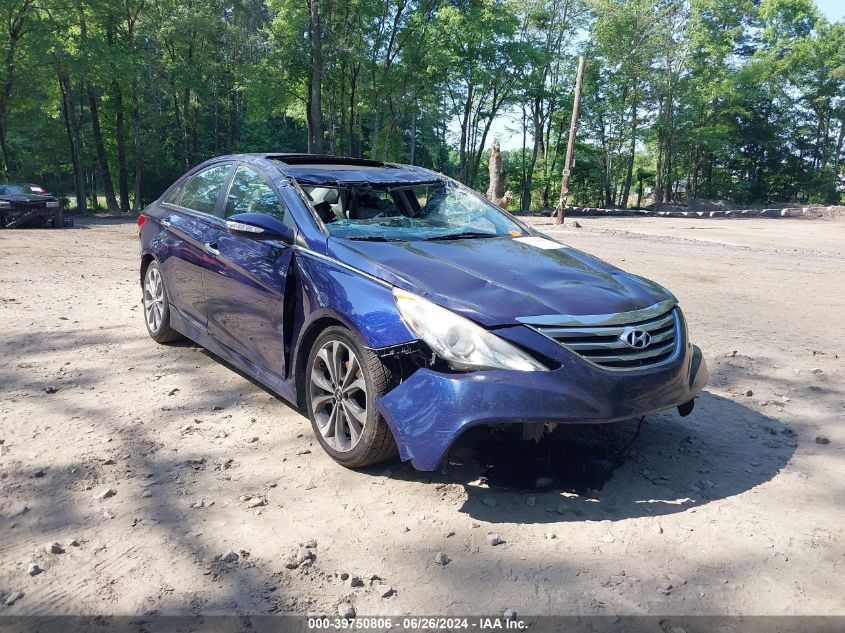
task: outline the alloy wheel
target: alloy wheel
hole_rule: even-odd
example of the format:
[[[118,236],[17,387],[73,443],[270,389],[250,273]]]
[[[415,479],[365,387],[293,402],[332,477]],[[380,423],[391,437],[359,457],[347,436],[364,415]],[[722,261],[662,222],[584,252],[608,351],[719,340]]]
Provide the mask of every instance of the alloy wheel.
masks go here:
[[[311,407],[318,430],[325,441],[330,447],[339,452],[349,452],[359,443],[367,418],[367,391],[360,361],[351,347],[342,341],[333,339],[326,342],[315,355],[310,376],[310,395]]]
[[[148,327],[153,334],[157,334],[161,327],[164,314],[164,289],[162,279],[159,270],[155,267],[150,267],[147,272],[145,279],[143,297],[145,314]]]

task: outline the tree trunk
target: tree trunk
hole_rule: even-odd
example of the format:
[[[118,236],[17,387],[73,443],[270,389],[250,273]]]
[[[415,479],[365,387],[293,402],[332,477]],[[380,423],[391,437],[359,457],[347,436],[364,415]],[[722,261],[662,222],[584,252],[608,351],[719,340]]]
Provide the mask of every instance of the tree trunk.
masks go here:
[[[551,183],[548,175],[555,172],[557,168],[557,163],[559,156],[559,149],[562,142],[562,138],[565,127],[565,121],[564,117],[560,117],[560,122],[558,126],[554,148],[551,162],[547,161],[544,166],[546,173],[544,177],[544,185],[541,196],[541,200],[542,208],[546,209],[549,208],[551,189]],[[546,142],[547,149],[550,143]]]
[[[72,90],[69,78],[66,71],[59,69],[58,74],[59,83],[62,100],[62,110],[65,120],[71,156],[74,179],[74,191],[77,203],[77,211],[84,214],[87,210],[86,189],[85,177],[82,160],[79,128],[72,102]]]
[[[108,213],[117,213],[119,209],[115,194],[108,163],[99,119],[97,98],[95,92],[93,84],[88,82],[87,87],[93,135],[95,142],[95,147],[98,163],[100,180],[106,200]]]
[[[360,70],[360,64],[355,64],[352,71],[350,86],[349,105],[349,128],[348,132],[349,144],[349,149],[350,155],[355,155],[355,112],[357,85],[357,81]]]
[[[4,63],[4,79],[3,84],[0,88],[0,154],[2,154],[3,165],[0,174],[8,175],[12,170],[11,161],[6,140],[8,111],[12,98],[15,79],[16,54],[19,42],[26,33],[25,26],[29,15],[36,7],[34,0],[25,0],[13,10],[10,6],[5,12],[4,23],[8,43]]]
[[[191,88],[185,87],[182,93],[182,140],[185,169],[191,168],[192,160],[190,146],[191,130],[190,132],[191,104]]]
[[[393,100],[390,96],[388,106],[388,113],[389,111],[387,130],[386,129],[385,140],[382,155],[382,162],[387,162],[388,159],[393,136],[396,129],[396,114],[394,110]]]
[[[526,173],[523,185],[523,191],[521,203],[521,208],[524,213],[530,211],[531,199],[531,191],[533,184],[533,175],[539,155],[542,149],[544,131],[540,111],[543,106],[542,101],[542,94],[537,94],[534,99],[531,110],[532,118],[534,140],[531,157]]]
[[[125,134],[125,124],[122,89],[118,81],[114,81],[114,93],[116,113],[116,120],[115,124],[118,161],[118,180],[120,200],[120,211],[125,213],[129,211],[129,199],[128,176]]]
[[[10,39],[6,55],[5,64],[5,78],[4,83],[0,92],[0,148],[2,148],[2,155],[3,165],[0,174],[7,175],[11,172],[10,158],[6,141],[8,108],[11,98],[14,82],[14,78],[16,39]]]
[[[323,64],[319,7],[319,0],[309,0],[309,30],[311,61],[311,73],[310,77],[308,106],[309,110],[309,153],[323,153],[323,138],[324,134],[322,112],[322,94]]]
[[[637,199],[636,208],[640,210],[644,191],[643,180],[643,175],[642,171],[639,171],[638,178],[638,182]]]
[[[219,114],[219,88],[217,79],[215,76],[214,80],[212,100],[213,102],[213,136],[214,154],[220,154],[220,146],[219,139],[220,135]]]
[[[416,154],[417,120],[418,117],[417,104],[415,100],[413,108],[410,147],[410,159],[409,164],[414,165],[415,164]]]
[[[461,123],[461,132],[459,148],[459,179],[463,184],[468,184],[468,165],[467,146],[470,118],[474,93],[474,87],[472,83],[469,83],[466,97],[463,108]]]
[[[841,162],[841,155],[843,144],[843,139],[845,136],[845,113],[844,111],[840,123],[840,127],[837,142],[835,153],[833,174],[834,180],[834,184],[837,184]]]
[[[137,80],[133,77],[131,85],[131,92],[133,115],[133,129],[134,177],[133,197],[132,206],[132,212],[136,214],[140,211],[141,199],[142,169],[141,128],[141,116],[137,85]]]
[[[655,210],[659,210],[661,204],[664,200],[665,195],[666,153],[666,117],[665,113],[666,105],[666,96],[660,96],[658,104],[658,113],[657,117],[658,125],[657,152],[657,162],[655,176],[655,187],[654,191],[655,205]]]
[[[141,199],[142,167],[141,132],[141,115],[138,91],[137,73],[133,72],[130,84],[130,94],[132,105],[133,137],[134,181],[132,207],[132,212],[136,214],[140,212]],[[127,52],[130,59],[134,61],[135,49],[135,41],[134,37],[135,25],[141,10],[143,9],[145,0],[139,0],[133,12],[129,0],[124,0],[124,5],[127,33]]]
[[[526,194],[526,163],[525,159],[527,146],[527,118],[525,105],[521,107],[522,113],[522,141],[520,158],[521,168],[521,189],[522,193],[520,201],[520,209],[524,211]],[[530,202],[530,192],[529,194],[529,204]]]
[[[567,146],[567,150],[562,177],[561,189],[558,204],[556,208],[556,224],[563,224],[565,220],[565,210],[569,193],[569,182],[574,158],[575,144],[580,113],[580,106],[583,76],[586,64],[586,58],[580,55],[576,77],[575,91],[573,98],[573,104],[570,122],[570,128]]]
[[[632,182],[636,145],[637,111],[637,96],[635,91],[634,100],[632,104],[631,125],[631,144],[626,177],[623,190],[620,199],[620,205],[624,208],[628,208],[628,201]]]
[[[10,158],[6,141],[6,128],[2,121],[0,121],[0,157],[2,157],[3,164],[0,170],[0,176],[7,178],[11,172],[10,163]]]
[[[486,139],[492,126],[492,123],[496,116],[497,108],[494,108],[491,113],[486,122],[477,149],[474,153],[474,157],[472,162],[470,165],[470,170],[468,174],[469,181],[467,186],[471,186],[475,181],[479,168],[484,147],[486,143]]]

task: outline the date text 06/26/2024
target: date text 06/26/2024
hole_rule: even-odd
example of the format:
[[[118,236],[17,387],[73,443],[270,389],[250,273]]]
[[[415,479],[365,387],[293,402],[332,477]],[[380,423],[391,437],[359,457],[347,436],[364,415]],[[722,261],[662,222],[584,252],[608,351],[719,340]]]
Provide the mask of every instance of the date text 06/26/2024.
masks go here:
[[[493,631],[498,630],[525,630],[527,625],[524,621],[516,619],[516,614],[507,617],[485,616],[461,617],[420,617],[406,616],[399,618],[383,617],[337,618],[318,617],[308,618],[308,630],[393,630],[446,630],[450,631],[459,630]]]

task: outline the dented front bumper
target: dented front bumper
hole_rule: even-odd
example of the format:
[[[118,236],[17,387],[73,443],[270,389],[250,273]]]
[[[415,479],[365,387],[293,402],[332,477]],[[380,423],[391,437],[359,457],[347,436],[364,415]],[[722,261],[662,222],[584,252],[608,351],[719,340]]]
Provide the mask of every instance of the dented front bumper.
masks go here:
[[[657,368],[629,371],[612,371],[594,365],[566,350],[561,351],[561,366],[555,370],[528,372],[495,370],[466,373],[443,373],[427,369],[419,369],[398,386],[377,401],[377,407],[391,428],[403,460],[410,460],[417,470],[434,470],[456,439],[468,428],[484,424],[548,422],[555,423],[608,423],[637,417],[688,403],[707,384],[709,373],[700,349],[684,340],[681,352],[674,361]]]

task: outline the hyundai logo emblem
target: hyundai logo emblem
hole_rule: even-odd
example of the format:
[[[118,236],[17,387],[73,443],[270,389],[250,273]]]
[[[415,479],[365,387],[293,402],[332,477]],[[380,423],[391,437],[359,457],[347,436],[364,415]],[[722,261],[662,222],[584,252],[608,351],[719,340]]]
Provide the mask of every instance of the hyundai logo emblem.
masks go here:
[[[626,328],[620,337],[620,339],[630,347],[636,349],[645,349],[651,344],[651,337],[649,333],[643,330],[636,328]]]

